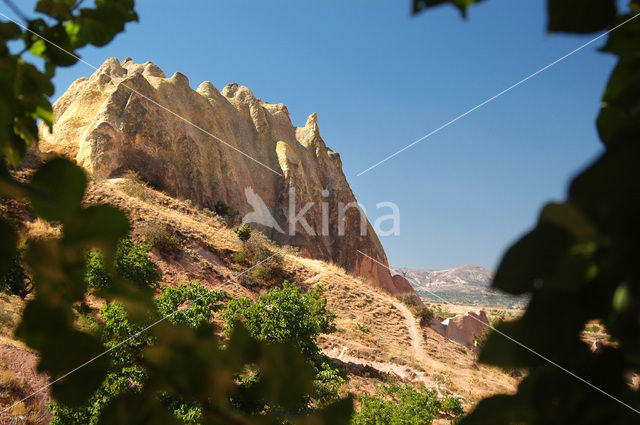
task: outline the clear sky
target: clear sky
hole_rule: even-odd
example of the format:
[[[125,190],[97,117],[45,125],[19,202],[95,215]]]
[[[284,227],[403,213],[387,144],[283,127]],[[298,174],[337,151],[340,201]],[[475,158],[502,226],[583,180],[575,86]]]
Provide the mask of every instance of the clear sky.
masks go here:
[[[81,49],[82,58],[98,67],[108,56],[131,57],[138,62],[153,61],[169,75],[178,70],[189,77],[193,89],[206,79],[220,89],[232,81],[245,85],[266,102],[285,102],[296,125],[303,125],[308,115],[317,111],[321,134],[328,146],[341,153],[344,171],[359,201],[365,205],[372,221],[389,210],[376,210],[376,202],[397,202],[401,212],[401,235],[381,238],[391,265],[421,268],[446,268],[471,263],[494,269],[506,247],[533,224],[543,203],[563,197],[570,178],[601,151],[594,124],[603,88],[615,62],[612,56],[596,52],[602,41],[588,47],[433,136],[358,178],[359,172],[593,38],[546,34],[545,0],[490,0],[471,9],[468,21],[462,20],[456,10],[447,6],[411,17],[409,0],[287,1],[137,0],[140,22],[132,24],[107,47]],[[58,96],[75,78],[92,74],[92,70],[80,62],[72,68],[60,69],[55,79]]]

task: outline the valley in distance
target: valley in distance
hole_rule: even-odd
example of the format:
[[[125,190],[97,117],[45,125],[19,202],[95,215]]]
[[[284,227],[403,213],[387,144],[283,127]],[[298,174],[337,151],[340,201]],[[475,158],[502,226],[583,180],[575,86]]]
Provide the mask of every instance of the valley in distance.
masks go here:
[[[491,284],[494,274],[492,270],[476,265],[469,264],[463,266],[441,270],[425,270],[402,267],[393,268],[394,273],[404,276],[425,303],[442,305],[442,309],[446,306],[451,310],[457,311],[461,309],[452,307],[466,306],[471,309],[485,308],[511,310],[521,310],[526,307],[527,297],[513,296],[491,288]]]

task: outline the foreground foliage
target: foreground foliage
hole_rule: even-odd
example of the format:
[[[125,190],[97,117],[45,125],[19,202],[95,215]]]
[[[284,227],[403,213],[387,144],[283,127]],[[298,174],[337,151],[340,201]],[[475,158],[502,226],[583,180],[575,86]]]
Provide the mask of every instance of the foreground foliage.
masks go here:
[[[640,17],[626,22],[640,12],[640,0],[629,1],[629,11],[619,11],[616,0],[579,1],[575,0],[548,0],[548,30],[556,32],[588,33],[612,29],[620,24],[625,24],[609,33],[603,51],[618,56],[618,62],[604,91],[597,127],[605,152],[572,181],[566,202],[548,204],[541,212],[536,227],[506,251],[494,278],[493,287],[514,295],[531,294],[530,303],[521,319],[500,324],[499,330],[527,346],[529,350],[494,332],[489,334],[480,356],[482,362],[508,368],[529,368],[530,372],[520,385],[517,394],[495,396],[482,401],[463,424],[637,424],[640,407],[640,392],[631,389],[628,379],[630,372],[640,372],[640,282],[637,274],[640,206],[638,185],[640,175]],[[594,319],[601,321],[617,344],[604,347],[600,353],[592,353],[579,337],[586,323]],[[414,0],[415,10],[450,2],[464,11],[474,0]],[[557,364],[580,378],[570,375]]]

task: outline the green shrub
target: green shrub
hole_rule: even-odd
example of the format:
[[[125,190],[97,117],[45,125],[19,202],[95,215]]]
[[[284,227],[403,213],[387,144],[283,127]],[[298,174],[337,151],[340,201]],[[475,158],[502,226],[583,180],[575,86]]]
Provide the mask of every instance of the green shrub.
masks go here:
[[[339,399],[339,391],[342,386],[347,383],[347,379],[345,373],[340,370],[330,363],[322,362],[315,370],[316,375],[313,383],[314,389],[313,399],[318,405],[323,405]]]
[[[463,412],[460,398],[446,396],[443,400],[438,399],[436,389],[416,389],[408,385],[404,386],[387,386],[378,388],[376,395],[372,396],[365,395],[360,397],[361,407],[360,411],[355,413],[350,425],[430,425],[437,416],[442,413],[454,416],[460,416]]]
[[[105,262],[103,254],[99,251],[88,251],[86,258],[86,264],[85,279],[90,288],[106,288],[110,286],[112,282],[111,278],[105,267]]]
[[[115,269],[118,274],[123,277],[128,279],[141,286],[151,286],[158,282],[161,276],[156,264],[147,256],[152,247],[146,245],[138,244],[126,239],[121,241],[116,253]]]
[[[456,314],[452,312],[445,310],[442,309],[442,306],[438,305],[435,314],[437,316],[445,319],[450,318],[456,316]]]
[[[486,342],[493,330],[502,324],[505,320],[505,314],[503,310],[503,312],[490,320],[490,327],[484,329],[482,333],[478,336],[477,334],[473,336],[473,340],[474,346],[480,348],[484,347]]]
[[[396,298],[404,304],[408,306],[409,307],[413,307],[419,305],[419,303],[417,299],[415,294],[408,292],[410,293],[404,293],[396,295]]]
[[[323,356],[316,342],[319,333],[330,333],[335,331],[335,315],[326,308],[326,299],[322,297],[322,288],[318,286],[302,294],[298,285],[284,281],[282,288],[272,288],[255,302],[247,297],[229,301],[221,316],[224,320],[226,334],[230,335],[239,323],[243,324],[251,336],[261,341],[293,344],[314,368],[313,393],[306,396],[308,400],[313,400],[318,406],[337,399],[340,387],[346,382],[346,376],[332,364],[329,359]],[[234,399],[235,405],[244,411],[259,411],[264,408],[263,402],[255,393],[260,386],[260,376],[249,374],[241,378],[241,390]]]
[[[134,243],[127,239],[120,241],[115,254],[114,267],[118,276],[129,280],[140,286],[145,287],[155,285],[161,276],[157,266],[148,256],[148,252],[151,250],[151,246]],[[111,285],[112,279],[105,266],[105,259],[101,252],[97,251],[91,251],[87,255],[85,275],[85,279],[89,286],[95,288],[106,288]]]
[[[449,395],[445,395],[441,401],[441,411],[451,416],[457,417],[462,415],[464,413],[464,409],[462,405],[462,400],[461,398]]]
[[[178,238],[164,226],[156,223],[147,223],[139,228],[138,231],[145,243],[163,252],[168,253],[175,251],[179,246]]]
[[[241,249],[233,253],[232,260],[236,263],[248,266],[252,266],[266,260],[274,254],[269,248],[257,242],[250,241],[244,244]],[[277,255],[273,257],[276,262],[281,261]]]
[[[244,223],[239,227],[234,230],[240,240],[244,243],[250,239],[251,235],[251,228],[249,224],[248,223]]]
[[[163,392],[160,396],[161,404],[175,415],[179,422],[185,425],[199,425],[202,414],[202,408],[196,403],[186,401],[181,398]]]
[[[255,302],[247,298],[243,298],[229,301],[226,308],[221,315],[225,322],[225,334],[230,335],[237,324],[241,321],[253,337],[259,340],[273,342],[291,343],[298,347],[303,355],[308,359],[314,362],[322,360],[316,339],[320,333],[330,333],[335,331],[334,321],[336,316],[326,308],[327,301],[322,296],[322,288],[318,286],[302,294],[296,284],[284,281],[282,288],[272,288]]]
[[[190,282],[186,285],[181,285],[175,288],[171,287],[165,287],[162,294],[154,300],[158,311],[162,317],[169,316],[168,320],[175,324],[181,324],[196,328],[203,324],[210,323],[213,318],[213,313],[220,310],[222,307],[221,301],[225,299],[225,294],[221,291],[217,291],[209,290],[198,282]],[[186,306],[190,308],[180,308]]]

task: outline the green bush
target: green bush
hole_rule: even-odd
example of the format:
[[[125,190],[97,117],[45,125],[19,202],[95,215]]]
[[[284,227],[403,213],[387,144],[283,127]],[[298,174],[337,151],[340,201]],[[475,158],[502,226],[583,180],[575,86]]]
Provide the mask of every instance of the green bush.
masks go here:
[[[331,364],[330,360],[323,355],[315,342],[320,333],[330,333],[335,331],[335,315],[326,308],[326,299],[322,297],[322,288],[318,286],[302,294],[298,285],[284,281],[282,288],[272,288],[256,301],[245,298],[230,301],[221,315],[225,323],[225,334],[230,335],[239,323],[244,324],[250,335],[260,341],[286,343],[294,345],[313,367],[315,375],[313,383],[313,393],[308,395],[307,399],[312,400],[318,405],[323,405],[337,399],[340,387],[346,382],[346,376]],[[246,411],[259,410],[263,407],[260,399],[255,397],[253,389],[260,387],[260,377],[251,375],[242,378],[243,388],[239,395],[234,401]]]
[[[313,400],[320,405],[324,405],[338,399],[339,397],[339,391],[342,386],[347,383],[347,379],[345,373],[329,363],[324,362],[315,368],[316,375],[313,383],[314,387]]]
[[[180,285],[176,288],[170,287],[165,287],[162,294],[154,300],[158,311],[162,317],[169,316],[168,320],[175,324],[181,324],[196,328],[203,324],[210,323],[213,318],[213,313],[220,310],[222,307],[221,301],[225,299],[225,294],[221,291],[213,291],[208,289],[198,282],[190,282],[186,285]],[[186,306],[190,308],[181,308]]]
[[[229,301],[226,308],[221,315],[225,322],[225,334],[230,335],[237,324],[241,321],[253,337],[261,341],[290,343],[294,344],[306,358],[314,362],[321,360],[320,351],[316,343],[316,339],[320,333],[330,333],[335,331],[334,321],[336,316],[326,308],[327,301],[322,296],[322,288],[318,286],[302,294],[296,284],[284,281],[282,288],[272,288],[255,302],[247,298],[243,298]]]
[[[127,279],[140,286],[145,287],[151,286],[157,283],[161,276],[157,266],[148,256],[148,252],[152,249],[150,246],[135,243],[127,239],[120,241],[116,250],[114,263],[115,271],[119,277]],[[85,279],[90,287],[97,288],[106,288],[111,286],[112,280],[105,266],[105,259],[101,252],[97,251],[92,251],[87,254]]]
[[[461,398],[449,395],[445,395],[441,401],[441,411],[448,415],[456,417],[460,416],[464,413],[464,409],[462,405],[462,400]]]
[[[463,412],[460,398],[447,396],[442,400],[438,399],[436,389],[416,389],[408,385],[404,386],[387,386],[378,388],[376,395],[372,396],[365,395],[360,397],[361,408],[352,418],[351,425],[430,425],[439,414],[447,414],[453,416],[460,416]]]
[[[269,248],[260,243],[251,241],[244,244],[242,248],[233,254],[232,259],[235,263],[241,264],[247,266],[254,266],[255,264],[266,260],[274,254]],[[279,262],[279,256],[277,255],[273,257],[275,262]]]
[[[240,240],[244,243],[250,239],[251,235],[251,228],[249,224],[248,223],[244,223],[239,227],[234,230]]]
[[[87,253],[85,279],[90,288],[106,288],[110,286],[112,282],[111,278],[105,267],[105,262],[103,254],[99,251],[91,251]]]
[[[158,282],[161,276],[156,264],[147,256],[152,247],[146,245],[138,244],[126,239],[121,241],[116,253],[115,269],[118,274],[141,286],[151,286]]]

